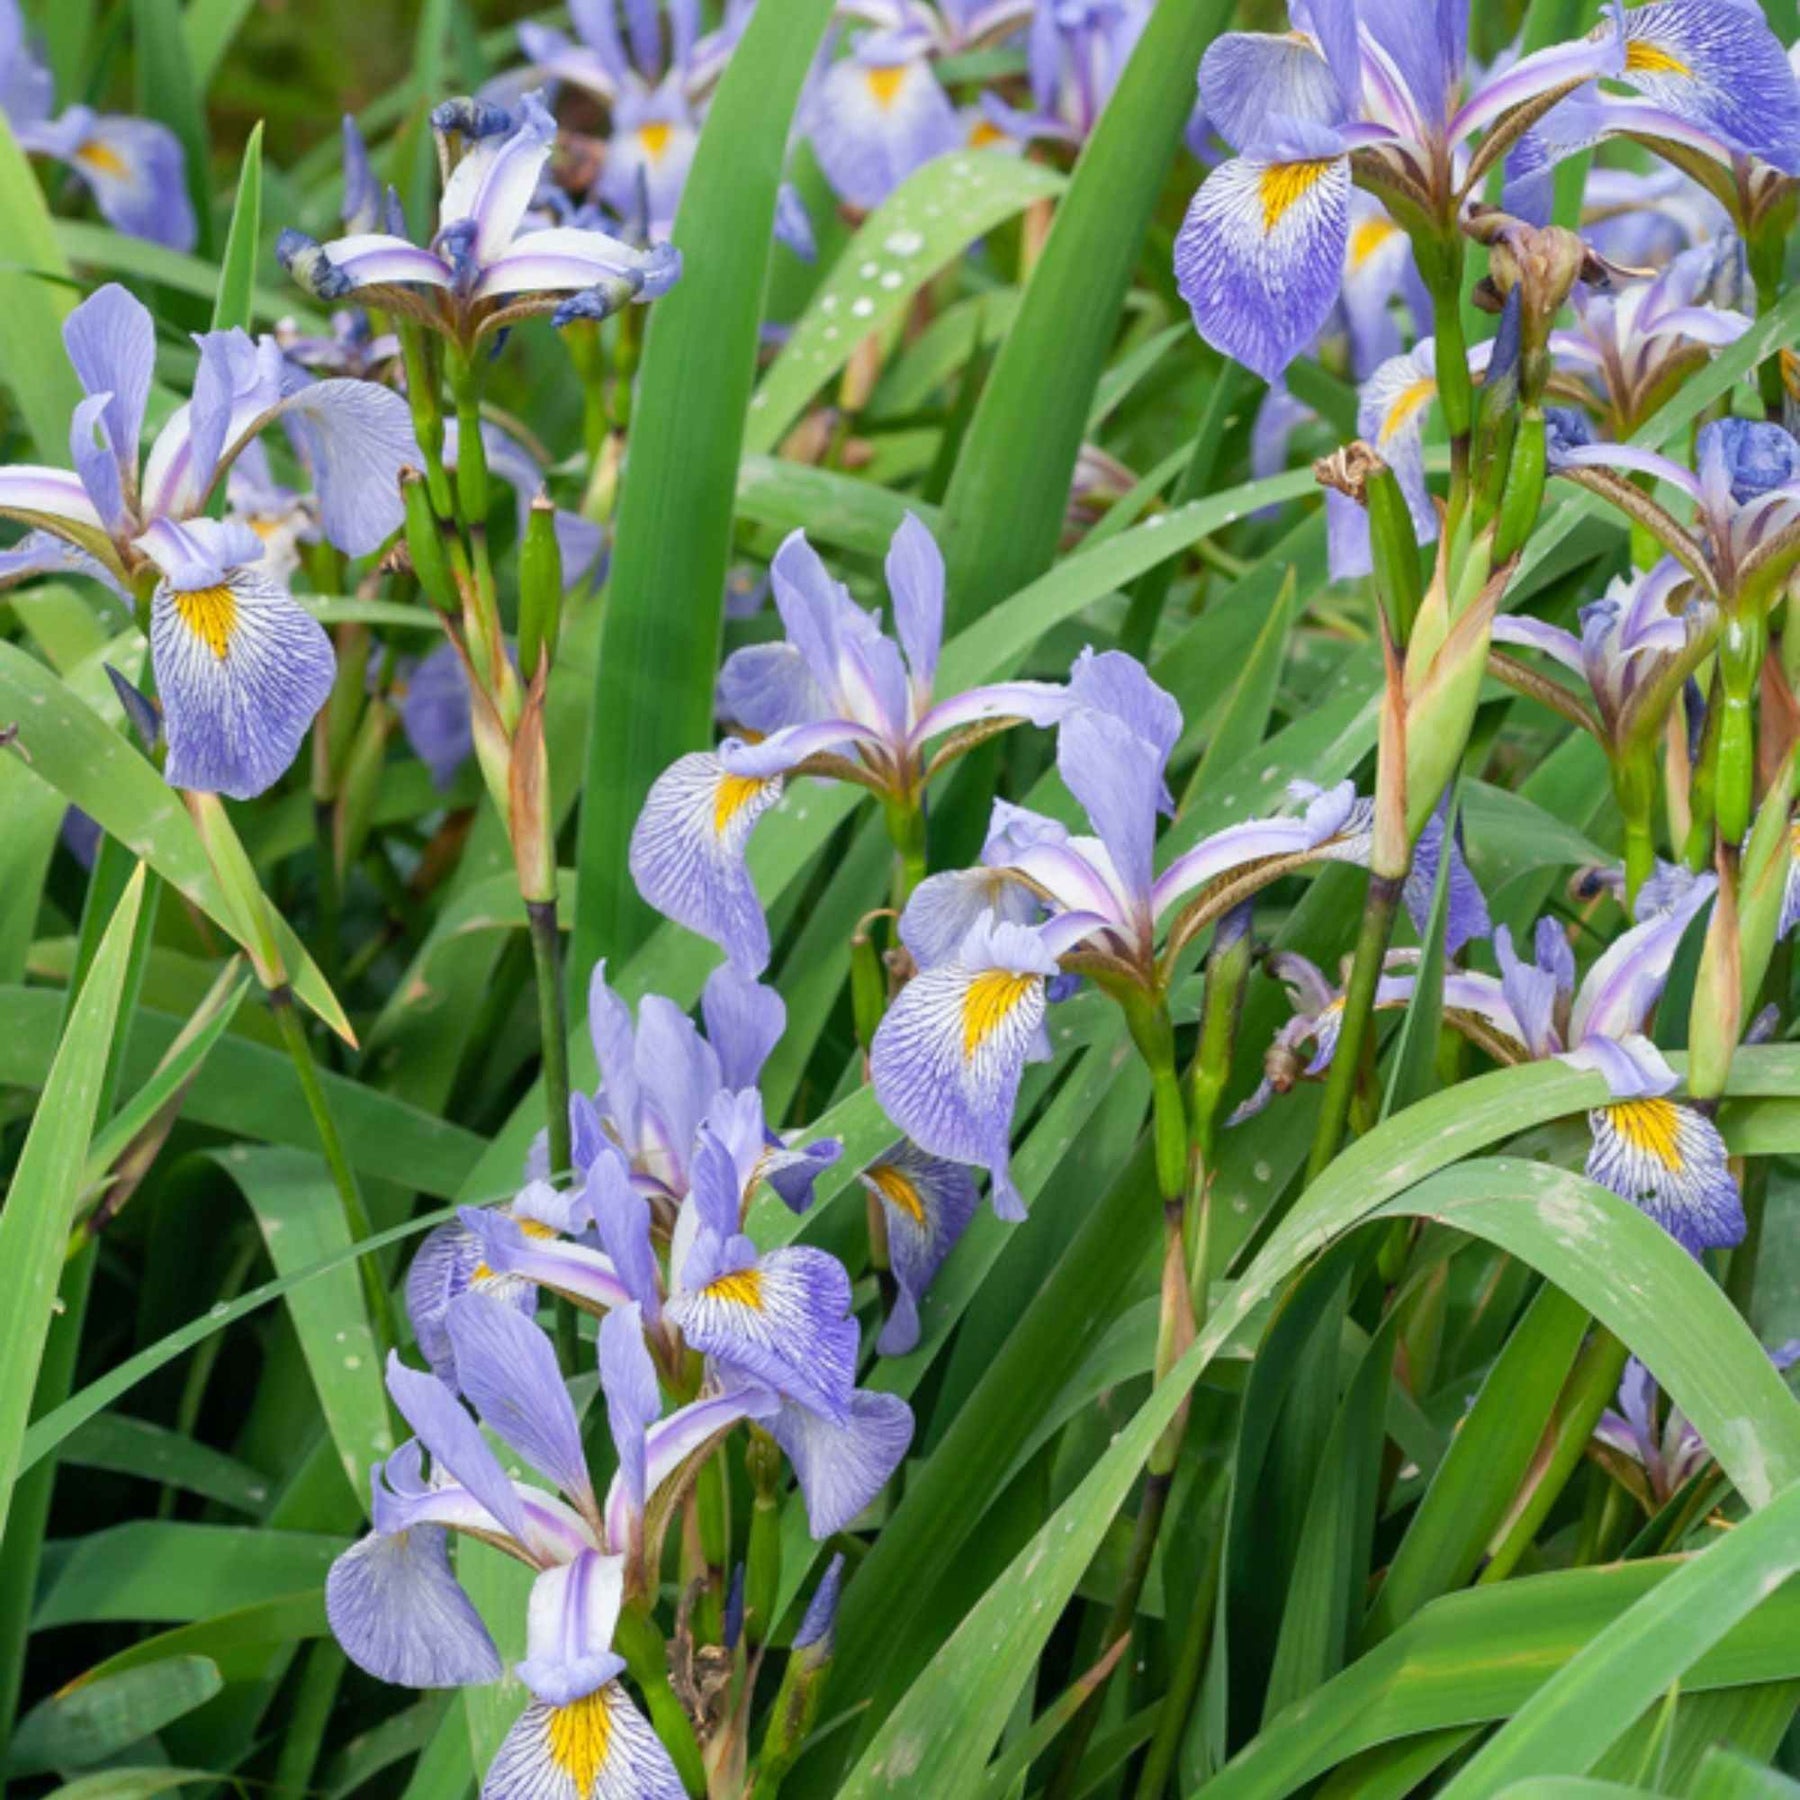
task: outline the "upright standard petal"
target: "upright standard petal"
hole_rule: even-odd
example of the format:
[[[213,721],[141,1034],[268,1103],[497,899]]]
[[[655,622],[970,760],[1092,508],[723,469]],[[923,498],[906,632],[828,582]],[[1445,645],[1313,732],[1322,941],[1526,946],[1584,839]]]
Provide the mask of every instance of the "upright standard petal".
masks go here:
[[[135,489],[138,471],[138,450],[155,365],[155,326],[151,313],[132,293],[114,282],[99,288],[71,312],[63,325],[63,338],[71,363],[88,395],[106,395],[103,417],[105,431],[125,489]]]
[[[331,642],[321,626],[285,591],[250,567],[228,567],[203,586],[180,586],[167,574],[153,597],[150,637],[154,668],[164,706],[169,752],[165,773],[172,786],[248,800],[271,786],[292,765],[311,722],[329,695],[336,672]]]
[[[548,1336],[518,1310],[480,1292],[471,1292],[451,1303],[445,1319],[455,1358],[458,1387],[476,1409],[483,1422],[523,1459],[570,1498],[592,1511],[593,1495],[578,1420]]]
[[[770,951],[767,922],[745,861],[746,845],[758,819],[781,797],[782,777],[759,778],[731,774],[715,752],[696,752],[680,758],[654,782],[632,833],[628,864],[643,899],[662,913],[720,946],[737,966],[753,976],[767,967]]]
[[[885,569],[896,629],[921,706],[929,700],[942,641],[945,597],[945,566],[941,550],[927,528],[909,511],[895,532],[887,554]]]
[[[655,1369],[644,1342],[641,1310],[634,1305],[610,1310],[601,1321],[598,1336],[598,1356],[601,1385],[606,1401],[609,1428],[619,1455],[619,1475],[634,1518],[642,1515],[647,1495],[647,1432],[661,1415],[661,1399]]]
[[[1312,153],[1290,157],[1245,156],[1223,163],[1209,175],[1193,199],[1175,245],[1174,261],[1177,284],[1201,335],[1216,348],[1272,382],[1318,335],[1339,295],[1349,230],[1349,159],[1324,141]]]
[[[1589,1112],[1593,1144],[1585,1167],[1589,1178],[1640,1208],[1692,1252],[1735,1245],[1745,1236],[1745,1218],[1738,1186],[1730,1170],[1727,1150],[1714,1124],[1695,1108],[1660,1096],[1623,1101]]]
[[[1207,48],[1199,73],[1200,103],[1210,124],[1233,146],[1240,149],[1256,139],[1272,118],[1310,119],[1324,125],[1340,124],[1345,116],[1345,97],[1321,49],[1298,33],[1270,34],[1235,31],[1220,34]]]
[[[786,1006],[777,990],[745,975],[733,965],[725,964],[711,972],[702,991],[701,1008],[708,1041],[718,1059],[720,1081],[724,1087],[735,1090],[755,1087],[765,1062],[781,1039],[786,1023]]]
[[[1009,1132],[1023,1070],[1045,1015],[1047,978],[1057,972],[1056,960],[1032,928],[980,920],[954,959],[922,972],[905,987],[878,1027],[871,1050],[871,1075],[879,1103],[900,1131],[931,1153],[991,1170],[995,1211],[1004,1219],[1022,1219],[1025,1209],[1010,1176]]]
[[[562,1707],[539,1701],[529,1705],[505,1737],[483,1781],[480,1800],[687,1800],[681,1779],[656,1733],[616,1681]]]
[[[490,1518],[522,1544],[529,1533],[523,1503],[475,1423],[450,1389],[436,1377],[410,1369],[390,1350],[386,1378],[388,1390],[400,1412],[432,1457],[434,1479],[448,1475],[485,1510]]]
[[[437,1526],[417,1525],[391,1535],[371,1533],[338,1557],[329,1570],[325,1587],[326,1618],[334,1637],[353,1663],[383,1681],[419,1689],[452,1688],[496,1682],[503,1672],[500,1656],[476,1608],[458,1584],[451,1566],[445,1529]]]

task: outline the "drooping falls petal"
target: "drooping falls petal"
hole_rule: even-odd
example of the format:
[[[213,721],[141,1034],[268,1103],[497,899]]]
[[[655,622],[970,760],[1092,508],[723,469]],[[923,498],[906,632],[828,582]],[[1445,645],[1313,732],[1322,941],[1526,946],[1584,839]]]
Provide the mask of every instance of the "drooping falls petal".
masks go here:
[[[995,1210],[1002,1218],[1021,1219],[1025,1210],[1009,1175],[1009,1136],[1020,1080],[1046,1009],[1046,978],[1056,972],[1056,960],[1030,927],[980,920],[955,958],[919,974],[902,991],[876,1031],[871,1052],[871,1075],[879,1104],[904,1134],[930,1153],[991,1170]]]
[[[1176,282],[1204,339],[1271,382],[1319,335],[1340,289],[1349,229],[1350,168],[1348,158],[1322,145],[1318,153],[1292,158],[1238,157],[1215,168],[1195,195],[1175,245]]]
[[[167,576],[154,593],[151,617],[151,649],[170,751],[165,773],[172,786],[246,800],[268,789],[293,763],[309,726],[330,693],[336,669],[330,638],[286,591],[250,567],[228,567],[206,586],[179,587]]]
[[[435,1525],[417,1525],[391,1535],[371,1533],[337,1558],[326,1577],[325,1612],[333,1635],[353,1663],[383,1681],[419,1689],[451,1688],[495,1682],[503,1674],[500,1656],[477,1610],[460,1587],[451,1568],[446,1530]]]
[[[184,252],[192,250],[196,239],[196,223],[186,187],[184,156],[180,142],[164,124],[122,115],[94,115],[81,108],[86,126],[66,157],[68,167],[89,188],[103,217],[120,232]]]
[[[858,1390],[851,1396],[847,1416],[840,1422],[789,1403],[767,1425],[793,1467],[807,1507],[809,1533],[819,1542],[844,1529],[868,1507],[898,1467],[912,1439],[914,1423],[910,1407],[899,1395]]]
[[[1585,1166],[1588,1177],[1640,1208],[1692,1252],[1735,1245],[1744,1237],[1745,1219],[1737,1183],[1731,1173],[1726,1148],[1715,1125],[1695,1108],[1660,1096],[1619,1102],[1588,1113],[1594,1143]]]
[[[749,974],[761,973],[770,956],[768,927],[745,861],[745,850],[757,820],[780,798],[782,777],[764,778],[732,774],[715,752],[696,752],[680,758],[654,782],[634,828],[629,851],[629,867],[643,899],[670,918],[721,946],[733,962]]]
[[[930,1155],[904,1140],[863,1171],[858,1179],[883,1204],[891,1266],[898,1292],[876,1346],[882,1355],[901,1356],[916,1348],[920,1333],[919,1308],[930,1283],[968,1225],[979,1199],[972,1174],[964,1165]]]
[[[334,379],[304,384],[279,402],[274,414],[293,430],[314,480],[323,534],[337,547],[353,557],[373,553],[401,526],[404,514],[399,485],[400,471],[418,458],[408,407],[399,395],[373,382]],[[262,430],[269,421],[260,419],[253,429]]]
[[[876,61],[872,51],[868,60],[853,53],[832,64],[811,98],[807,115],[813,147],[826,178],[841,199],[862,210],[873,210],[918,167],[959,147],[963,137],[954,108],[928,63],[922,57],[906,56]]]
[[[538,1701],[527,1707],[504,1739],[482,1782],[481,1800],[685,1800],[685,1789],[666,1750],[650,1725],[616,1681],[562,1707]]]

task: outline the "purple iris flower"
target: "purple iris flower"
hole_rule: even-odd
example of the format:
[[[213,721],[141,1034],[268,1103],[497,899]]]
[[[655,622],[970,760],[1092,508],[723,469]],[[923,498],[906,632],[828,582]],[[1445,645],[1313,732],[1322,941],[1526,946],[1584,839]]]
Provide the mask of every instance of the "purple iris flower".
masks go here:
[[[1492,636],[1497,645],[1523,647],[1546,654],[1584,679],[1594,698],[1606,748],[1617,753],[1632,742],[1645,743],[1674,699],[1682,680],[1705,656],[1717,631],[1717,609],[1702,597],[1692,597],[1677,611],[1670,604],[1691,581],[1686,570],[1672,558],[1665,558],[1649,572],[1614,578],[1603,598],[1580,609],[1578,635],[1527,615],[1501,614],[1494,622]]]
[[[1716,238],[1729,227],[1729,218],[1718,202],[1681,169],[1660,165],[1648,171],[1595,167],[1588,172],[1583,194],[1582,235],[1603,259],[1623,267],[1663,268],[1680,252]]]
[[[1678,1078],[1643,1030],[1688,926],[1712,895],[1717,883],[1711,874],[1646,889],[1639,902],[1640,921],[1604,951],[1577,988],[1573,959],[1562,930],[1552,919],[1538,922],[1532,962],[1519,958],[1504,927],[1494,935],[1501,976],[1462,975],[1446,1007],[1472,1015],[1518,1060],[1552,1057],[1604,1075],[1614,1100],[1588,1113],[1593,1142],[1585,1167],[1588,1177],[1638,1206],[1691,1251],[1736,1244],[1745,1230],[1741,1200],[1718,1129],[1698,1108],[1668,1098]]]
[[[1742,286],[1742,252],[1734,238],[1680,252],[1653,281],[1631,283],[1598,293],[1579,283],[1570,297],[1577,318],[1574,327],[1551,332],[1550,347],[1558,368],[1573,376],[1592,397],[1612,438],[1627,439],[1686,375],[1707,361],[1711,351],[1732,343],[1750,327],[1750,318],[1717,298],[1722,293],[1734,297]]]
[[[470,710],[471,690],[465,659],[453,643],[443,642],[405,671],[395,682],[401,725],[409,744],[430,773],[435,788],[446,791],[475,750]]]
[[[648,302],[666,292],[679,276],[680,257],[667,243],[640,250],[597,230],[568,226],[522,231],[555,140],[555,122],[536,93],[524,96],[518,118],[481,100],[448,101],[431,115],[446,175],[437,232],[425,248],[390,230],[358,232],[323,245],[294,230],[282,232],[276,253],[299,284],[325,302],[356,294],[365,304],[420,321],[465,347],[521,319],[550,311],[556,322],[602,317],[630,301]]]
[[[1130,656],[1088,651],[1075,664],[1058,733],[1058,767],[1065,784],[1085,809],[1095,834],[1075,836],[1055,821],[1012,807],[996,821],[989,854],[1006,856],[1005,875],[1051,915],[1040,924],[1003,909],[978,912],[950,954],[943,953],[980,887],[965,877],[931,877],[919,886],[901,919],[900,934],[923,966],[882,1020],[871,1049],[871,1076],[879,1102],[897,1127],[928,1153],[989,1169],[996,1214],[1021,1219],[1024,1207],[1010,1176],[1010,1126],[1025,1062],[1046,1049],[1042,1029],[1052,981],[1064,971],[1094,973],[1126,985],[1160,992],[1159,925],[1168,910],[1211,882],[1269,858],[1365,859],[1369,842],[1369,810],[1348,782],[1330,793],[1308,790],[1305,815],[1229,826],[1154,871],[1156,815],[1172,808],[1163,773],[1182,726],[1179,707]],[[977,878],[985,885],[996,865],[990,861]]]
[[[248,799],[284,773],[332,684],[334,665],[329,640],[316,622],[261,568],[265,545],[245,523],[206,518],[210,497],[257,434],[279,421],[292,437],[315,483],[319,530],[351,556],[373,552],[402,522],[398,472],[416,456],[408,411],[398,396],[366,382],[311,379],[286,363],[275,340],[232,331],[201,335],[193,399],[170,416],[140,470],[139,447],[154,369],[155,329],[150,313],[122,287],[109,284],[76,308],[64,324],[64,341],[86,395],[70,422],[73,471],[35,465],[0,468],[0,512],[75,546],[124,592],[154,582],[148,631],[169,744],[166,778],[175,786]]]
[[[1195,196],[1175,248],[1175,276],[1203,338],[1270,380],[1317,337],[1340,291],[1350,234],[1351,179],[1414,213],[1452,221],[1473,183],[1469,142],[1524,104],[1593,76],[1620,74],[1626,58],[1617,33],[1541,51],[1477,82],[1470,78],[1465,0],[1436,0],[1427,8],[1401,0],[1296,0],[1290,11],[1297,29],[1287,34],[1226,33],[1209,46],[1200,72],[1200,96],[1208,121],[1240,154],[1214,169]]]
[[[970,136],[932,66],[938,59],[1007,37],[1033,14],[1032,0],[943,0],[935,7],[922,0],[856,0],[839,6],[840,13],[864,24],[843,56],[825,68],[806,98],[801,121],[824,173],[840,199],[859,210],[873,210],[911,174],[939,156],[963,147]]]
[[[921,1328],[919,1307],[932,1281],[972,1218],[979,1200],[972,1172],[962,1164],[929,1154],[903,1139],[861,1172],[858,1179],[881,1206],[896,1292],[891,1312],[876,1345],[881,1355],[907,1355],[918,1345]]]
[[[593,197],[620,218],[645,220],[652,237],[664,237],[671,228],[696,147],[705,105],[750,17],[753,0],[731,0],[719,30],[702,35],[699,0],[669,0],[660,11],[654,0],[581,0],[570,8],[575,37],[531,21],[518,26],[519,43],[536,77],[580,88],[606,102],[611,127]]]
[[[52,74],[29,45],[18,0],[0,0],[0,108],[22,149],[61,162],[91,193],[104,219],[121,232],[184,252],[193,249],[197,226],[186,188],[184,155],[178,138],[164,125],[136,117],[97,113],[86,105],[74,105],[55,115]]]
[[[1658,1414],[1659,1387],[1652,1373],[1637,1357],[1627,1360],[1617,1394],[1618,1409],[1603,1412],[1594,1432],[1595,1442],[1613,1455],[1608,1464],[1619,1471],[1648,1513],[1656,1513],[1713,1457],[1696,1427],[1672,1404],[1659,1425]],[[1776,1369],[1784,1372],[1800,1358],[1800,1340],[1790,1340],[1768,1354]]]
[[[771,564],[771,581],[787,638],[735,651],[719,673],[715,710],[736,732],[715,749],[683,756],[655,781],[634,830],[629,864],[643,898],[668,916],[722,946],[732,960],[753,974],[766,966],[770,952],[767,925],[744,858],[755,822],[779,799],[789,775],[815,774],[858,782],[902,808],[917,808],[926,783],[958,745],[927,761],[929,742],[961,728],[1055,718],[1064,694],[1051,683],[1016,681],[980,687],[934,704],[932,694],[943,629],[944,571],[942,556],[927,529],[909,514],[893,537],[886,563],[896,636],[884,635],[876,616],[858,607],[798,530],[785,541]]]
[[[1079,145],[1090,136],[1151,13],[1149,0],[1039,0],[1031,15],[1027,40],[1028,70],[1033,106],[1030,112],[1018,112],[993,95],[983,96],[983,107],[1002,130],[1018,139],[1048,138]]]
[[[582,1743],[584,1791],[681,1800],[682,1784],[657,1736],[618,1682],[625,1665],[611,1643],[625,1600],[653,1591],[668,1500],[725,1431],[763,1401],[709,1393],[666,1416],[635,1307],[623,1306],[601,1322],[600,1378],[620,1467],[603,1501],[591,1481],[576,1411],[547,1338],[526,1316],[488,1295],[469,1292],[452,1303],[444,1320],[458,1386],[496,1437],[551,1485],[548,1489],[510,1478],[451,1386],[389,1358],[387,1389],[416,1435],[373,1471],[372,1532],[336,1559],[326,1581],[326,1610],[334,1637],[357,1665],[383,1680],[424,1689],[486,1684],[503,1674],[498,1651],[450,1566],[448,1534],[460,1530],[499,1544],[538,1571],[530,1599],[527,1656],[515,1669],[533,1698],[502,1744],[484,1785],[487,1793],[540,1792],[572,1779],[569,1745]]]

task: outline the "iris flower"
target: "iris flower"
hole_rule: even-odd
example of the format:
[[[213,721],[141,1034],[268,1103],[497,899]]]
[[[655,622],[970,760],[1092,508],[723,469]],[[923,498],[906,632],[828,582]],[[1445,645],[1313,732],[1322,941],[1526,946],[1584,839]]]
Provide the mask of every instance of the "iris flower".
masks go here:
[[[1019,112],[990,95],[983,98],[984,109],[1008,135],[1022,139],[1049,138],[1080,146],[1090,136],[1151,13],[1149,0],[1039,0],[1032,13],[1027,38],[1028,72],[1033,106],[1030,112]]]
[[[597,230],[568,226],[521,232],[554,144],[555,123],[537,94],[527,94],[517,117],[477,99],[446,102],[431,114],[445,176],[438,231],[424,248],[391,231],[364,231],[322,244],[294,230],[282,232],[276,252],[296,282],[323,301],[336,302],[354,293],[365,304],[418,320],[467,349],[478,340],[524,318],[551,311],[556,322],[604,316],[629,300],[650,301],[668,290],[679,276],[680,256],[666,243],[640,250]]]
[[[1032,0],[940,0],[934,7],[923,0],[845,0],[838,11],[864,24],[843,57],[828,65],[807,96],[802,121],[824,174],[839,198],[857,209],[872,210],[915,171],[937,157],[963,147],[969,134],[931,65],[940,58],[995,42],[1013,32],[1033,14]]]
[[[1005,817],[1006,875],[1050,910],[1048,919],[1031,924],[998,910],[978,914],[951,955],[926,963],[884,1017],[871,1047],[871,1075],[878,1100],[896,1126],[929,1153],[988,1168],[997,1215],[1022,1219],[1025,1209],[1010,1176],[1009,1131],[1025,1063],[1039,1047],[1052,980],[1064,972],[1092,974],[1117,987],[1159,992],[1164,977],[1157,958],[1162,917],[1200,889],[1262,863],[1265,879],[1309,858],[1360,860],[1368,855],[1369,813],[1348,782],[1330,793],[1308,790],[1304,815],[1230,826],[1173,859],[1159,876],[1153,868],[1157,813],[1171,808],[1163,772],[1182,728],[1179,707],[1128,655],[1087,651],[1075,666],[1058,735],[1058,772],[1088,815],[1094,835],[1073,835],[1056,822],[1014,807]],[[968,883],[934,877],[921,884],[901,918],[901,938],[930,952],[949,938],[948,907],[966,902]],[[1176,920],[1165,958],[1184,942],[1184,920]]]
[[[192,400],[171,414],[140,469],[139,448],[154,373],[155,329],[150,313],[122,287],[109,284],[76,308],[64,324],[64,341],[86,396],[71,419],[72,470],[24,465],[0,468],[0,512],[71,545],[124,592],[153,582],[148,632],[168,740],[167,779],[176,786],[248,799],[283,774],[332,684],[334,666],[328,637],[290,595],[258,568],[264,545],[247,525],[205,517],[211,496],[249,443],[277,421],[292,435],[315,484],[319,529],[351,556],[376,550],[403,521],[397,474],[416,455],[409,415],[400,397],[372,384],[347,380],[312,381],[285,362],[275,341],[234,331],[203,334]]]
[[[1317,336],[1340,292],[1349,238],[1352,181],[1376,194],[1401,218],[1453,230],[1457,211],[1484,171],[1483,157],[1470,155],[1471,141],[1485,131],[1504,143],[1515,110],[1595,76],[1622,74],[1629,61],[1615,31],[1538,52],[1476,82],[1467,64],[1467,0],[1437,0],[1429,7],[1398,0],[1297,0],[1290,10],[1297,30],[1282,34],[1227,32],[1209,46],[1200,73],[1201,102],[1209,122],[1240,153],[1211,172],[1192,202],[1174,252],[1177,282],[1206,341],[1271,381]],[[1691,0],[1661,0],[1678,9]]]
[[[895,1292],[891,1311],[876,1344],[881,1355],[899,1356],[910,1353],[918,1344],[921,1328],[919,1308],[931,1282],[972,1218],[979,1200],[973,1175],[964,1165],[928,1153],[903,1139],[861,1172],[858,1179],[882,1209]]]
[[[518,26],[519,44],[538,79],[564,83],[600,98],[609,108],[610,131],[594,197],[621,218],[637,218],[646,205],[651,234],[663,237],[672,224],[697,144],[703,109],[749,19],[751,0],[732,0],[720,29],[702,35],[699,0],[668,0],[662,11],[652,0],[579,0],[569,9],[576,37],[531,21]]]
[[[104,219],[121,232],[184,252],[193,249],[197,227],[186,187],[184,155],[178,138],[164,125],[136,117],[96,113],[90,106],[74,105],[55,115],[52,71],[32,52],[17,0],[0,0],[0,109],[22,149],[59,161],[91,192]]]
[[[575,1409],[547,1338],[527,1317],[489,1296],[473,1292],[452,1304],[446,1323],[459,1388],[506,1447],[551,1484],[550,1490],[510,1478],[452,1388],[389,1357],[387,1390],[416,1435],[373,1472],[372,1532],[335,1560],[326,1582],[326,1610],[333,1634],[354,1663],[382,1680],[419,1688],[461,1687],[499,1680],[502,1662],[487,1629],[451,1570],[447,1534],[466,1531],[537,1570],[530,1601],[527,1657],[515,1668],[533,1698],[498,1750],[483,1787],[490,1795],[561,1791],[679,1800],[684,1789],[660,1741],[619,1683],[625,1661],[611,1648],[614,1628],[625,1601],[653,1592],[664,1527],[684,1478],[745,1413],[739,1398],[705,1396],[666,1416],[635,1308],[623,1307],[602,1322],[599,1340],[601,1384],[620,1467],[603,1501],[592,1484]]]
[[[714,750],[682,756],[654,782],[631,837],[630,866],[641,895],[664,914],[723,947],[731,959],[752,974],[766,966],[770,952],[768,929],[744,857],[753,828],[796,773],[858,782],[898,808],[917,809],[928,779],[970,741],[967,734],[927,760],[927,745],[943,735],[1053,719],[1062,702],[1062,689],[1043,682],[1015,681],[980,687],[934,704],[932,694],[943,629],[944,569],[941,554],[926,528],[909,515],[895,534],[886,561],[896,634],[891,638],[830,574],[801,531],[784,541],[770,568],[775,601],[786,630],[785,640],[741,649],[728,658],[719,675],[715,710],[737,731]]]

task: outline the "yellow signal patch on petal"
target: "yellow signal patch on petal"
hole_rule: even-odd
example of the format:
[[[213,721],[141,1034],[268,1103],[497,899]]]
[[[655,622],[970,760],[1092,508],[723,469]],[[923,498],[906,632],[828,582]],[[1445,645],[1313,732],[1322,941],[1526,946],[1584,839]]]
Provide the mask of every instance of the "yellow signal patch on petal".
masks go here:
[[[1348,262],[1353,269],[1359,269],[1398,233],[1399,228],[1384,216],[1372,216],[1364,219],[1355,226],[1350,239]]]
[[[545,1741],[551,1761],[572,1782],[575,1793],[584,1797],[592,1791],[608,1761],[613,1733],[611,1710],[603,1688],[568,1705],[552,1709],[545,1726]]]
[[[1650,39],[1630,39],[1626,45],[1625,72],[1644,74],[1669,74],[1691,79],[1693,73],[1690,67],[1663,46]]]
[[[1653,1158],[1671,1173],[1683,1172],[1684,1159],[1679,1139],[1679,1114],[1673,1102],[1659,1098],[1618,1102],[1606,1109],[1621,1138],[1634,1150]]]
[[[1269,164],[1261,173],[1258,188],[1265,234],[1272,234],[1285,216],[1321,182],[1334,166],[1333,158],[1297,162]]]
[[[873,67],[865,71],[865,79],[869,90],[876,103],[885,111],[893,106],[905,82],[908,71],[905,63],[891,66]]]
[[[117,178],[127,177],[130,171],[124,159],[107,144],[95,140],[84,144],[76,151],[74,160],[79,164],[99,174]]]
[[[1031,974],[1021,975],[1002,970],[987,970],[977,975],[971,982],[963,998],[962,1015],[962,1039],[964,1060],[972,1059],[1003,1025],[1017,1007],[1033,989],[1040,977]]]
[[[652,122],[639,127],[637,134],[641,148],[652,161],[659,161],[666,152],[673,134],[673,126],[666,122]]]
[[[711,1298],[742,1306],[754,1311],[762,1311],[764,1307],[761,1275],[756,1269],[747,1269],[726,1275],[707,1285],[704,1291]]]
[[[915,1225],[923,1226],[925,1222],[924,1205],[916,1183],[901,1170],[890,1164],[877,1164],[866,1172],[867,1179],[883,1198],[912,1220]]]
[[[189,631],[204,642],[219,660],[224,660],[230,648],[237,625],[237,602],[230,589],[222,586],[174,592],[172,597],[176,613]]]
[[[713,822],[715,834],[722,838],[738,814],[761,794],[769,784],[764,779],[726,774],[720,778],[714,799]]]
[[[970,128],[966,146],[971,149],[988,148],[1005,141],[1006,134],[989,119],[983,116],[974,121]]]
[[[1436,391],[1435,379],[1423,377],[1408,385],[1400,394],[1389,409],[1381,427],[1380,440],[1383,444],[1390,442],[1430,400]]]

